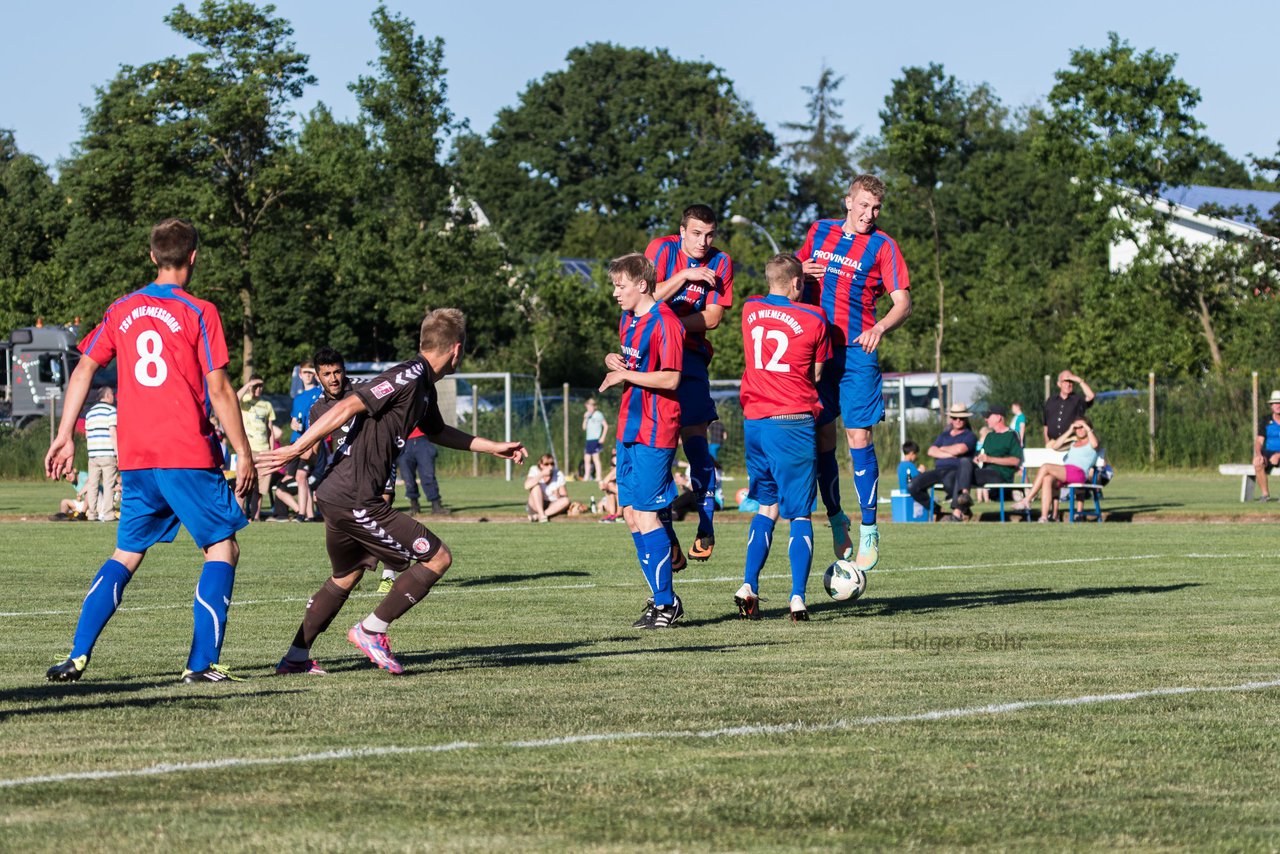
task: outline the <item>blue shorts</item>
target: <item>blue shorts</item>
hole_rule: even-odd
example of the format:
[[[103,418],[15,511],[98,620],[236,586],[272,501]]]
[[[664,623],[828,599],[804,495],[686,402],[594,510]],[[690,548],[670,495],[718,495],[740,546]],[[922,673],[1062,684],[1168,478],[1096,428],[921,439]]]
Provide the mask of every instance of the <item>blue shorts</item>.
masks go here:
[[[677,392],[677,396],[680,406],[680,422],[682,427],[705,424],[718,420],[718,413],[710,394],[707,362],[700,357],[686,351],[684,355],[684,366]]]
[[[597,439],[590,439],[585,441],[585,454],[592,455],[599,453],[601,449],[601,441]]]
[[[810,515],[816,497],[816,432],[814,419],[810,417],[791,419],[749,419],[744,422],[744,452],[749,481],[748,497],[764,506],[778,504],[780,517],[794,519]]]
[[[643,511],[657,511],[669,506],[676,497],[677,493],[671,473],[676,448],[654,448],[637,442],[629,443],[618,442],[616,446],[617,454],[617,481],[619,504]]]
[[[180,524],[185,526],[198,546],[203,549],[229,538],[248,524],[223,473],[215,469],[142,469],[121,471],[122,501],[117,534],[117,549],[141,554],[157,543],[174,541]]]
[[[822,408],[817,424],[824,425],[833,422],[838,414],[842,418],[845,429],[868,428],[884,420],[883,382],[879,365],[873,354],[865,354],[858,348],[856,356],[847,356],[841,352],[825,364],[817,387]]]

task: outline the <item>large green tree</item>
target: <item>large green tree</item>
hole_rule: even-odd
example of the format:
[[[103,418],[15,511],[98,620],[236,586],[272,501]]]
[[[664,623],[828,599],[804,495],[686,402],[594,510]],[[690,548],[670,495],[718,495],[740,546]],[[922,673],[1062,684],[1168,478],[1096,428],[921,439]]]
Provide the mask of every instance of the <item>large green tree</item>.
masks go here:
[[[12,131],[0,129],[0,337],[15,327],[31,324],[41,314],[53,322],[70,318],[61,317],[65,306],[58,296],[58,289],[42,285],[57,274],[49,267],[65,227],[62,205],[53,180],[39,160],[18,150]]]
[[[512,250],[522,254],[562,253],[601,257],[642,248],[645,235],[671,226],[686,205],[702,202],[725,215],[738,214],[764,223],[786,195],[785,175],[773,162],[779,151],[772,136],[717,66],[674,58],[665,50],[646,50],[596,42],[569,51],[566,67],[529,84],[516,107],[502,109],[485,140],[473,135],[460,141],[456,153],[466,192],[477,200]]]
[[[841,122],[842,114],[839,109],[844,102],[836,94],[844,79],[824,63],[815,86],[801,87],[808,97],[806,121],[781,124],[785,131],[799,135],[797,139],[783,144],[786,164],[792,176],[792,212],[800,229],[818,217],[837,215],[848,184],[855,172],[854,145],[858,137],[858,130],[848,130]]]

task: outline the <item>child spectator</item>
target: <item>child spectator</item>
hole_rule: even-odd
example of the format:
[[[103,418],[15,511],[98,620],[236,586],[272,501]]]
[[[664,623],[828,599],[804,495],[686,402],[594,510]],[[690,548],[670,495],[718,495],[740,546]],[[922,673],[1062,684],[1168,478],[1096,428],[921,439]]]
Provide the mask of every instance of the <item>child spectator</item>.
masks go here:
[[[906,492],[911,480],[920,474],[920,469],[916,462],[919,452],[919,447],[916,442],[908,440],[902,444],[902,459],[898,467],[899,490]]]

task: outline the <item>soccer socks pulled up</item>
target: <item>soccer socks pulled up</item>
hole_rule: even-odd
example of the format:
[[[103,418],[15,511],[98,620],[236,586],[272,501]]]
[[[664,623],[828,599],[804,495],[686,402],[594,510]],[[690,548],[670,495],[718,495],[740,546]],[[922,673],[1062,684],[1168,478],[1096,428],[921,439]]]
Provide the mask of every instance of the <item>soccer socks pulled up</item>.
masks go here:
[[[873,443],[863,448],[851,448],[850,453],[854,474],[854,486],[858,499],[861,512],[861,524],[866,525],[874,525],[876,521],[878,494],[878,462]]]
[[[641,535],[643,552],[641,556],[642,568],[653,592],[654,604],[659,607],[671,606],[675,601],[672,583],[671,542],[664,528],[660,527]]]
[[[819,451],[817,455],[817,476],[819,491],[828,517],[833,516],[841,512],[841,497],[839,480],[840,476],[835,448],[827,451]]]
[[[373,612],[372,617],[381,622],[366,621],[366,630],[386,632],[385,626],[397,619],[425,597],[436,582],[442,578],[443,573],[437,572],[421,564],[413,564],[398,576],[390,591]],[[374,630],[373,625],[383,626]]]
[[[234,583],[235,567],[231,564],[220,561],[208,561],[204,565],[196,590],[193,606],[193,637],[186,670],[196,672],[207,670],[210,665],[218,662],[225,634],[227,615]]]
[[[813,526],[809,518],[791,520],[790,527],[790,539],[788,549],[792,580],[791,595],[804,598],[813,558]]]
[[[708,439],[704,436],[693,435],[683,439],[685,454],[690,464],[690,477],[692,489],[699,499],[698,509],[699,521],[698,529],[699,533],[713,534],[714,496],[716,481],[716,472],[714,460],[710,453]]]
[[[309,599],[303,621],[298,630],[288,657],[291,661],[305,660],[308,656],[303,654],[293,658],[294,650],[309,651],[316,638],[327,629],[345,604],[351,592],[342,587],[331,578],[326,580],[322,588]]]
[[[69,657],[90,656],[98,638],[121,601],[123,590],[133,576],[124,565],[113,559],[109,559],[100,568],[84,600],[73,639],[72,650]]]
[[[744,569],[744,582],[749,585],[753,593],[758,595],[760,572],[768,557],[775,526],[775,520],[761,514],[754,514],[750,524]]]
[[[673,517],[669,506],[656,511],[659,521],[666,532],[671,543],[675,543],[679,541],[673,523]],[[633,531],[633,537],[638,537],[643,536]],[[639,541],[637,540],[637,548],[639,552]],[[641,553],[642,558],[643,560],[643,553]]]

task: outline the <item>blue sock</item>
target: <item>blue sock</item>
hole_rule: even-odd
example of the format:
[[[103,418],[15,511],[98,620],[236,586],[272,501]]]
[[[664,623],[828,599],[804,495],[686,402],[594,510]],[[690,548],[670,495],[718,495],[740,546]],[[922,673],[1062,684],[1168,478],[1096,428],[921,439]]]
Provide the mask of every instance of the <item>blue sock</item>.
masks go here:
[[[218,662],[224,637],[228,610],[234,582],[235,567],[228,563],[219,561],[209,561],[204,564],[197,586],[193,606],[194,623],[193,636],[187,669],[196,672],[207,669],[212,664]]]
[[[707,437],[694,435],[684,438],[683,443],[686,457],[690,464],[690,477],[693,491],[700,498],[698,508],[699,522],[698,529],[699,533],[713,534],[714,495],[716,475],[714,460],[710,453]]]
[[[654,605],[661,607],[668,606],[674,603],[674,595],[672,583],[671,543],[664,528],[660,527],[642,535],[643,541],[647,554],[646,577],[652,578],[651,584],[654,596]]]
[[[865,525],[876,525],[876,518],[878,495],[878,462],[873,443],[863,448],[851,448],[850,452],[854,471],[854,485],[861,511],[861,523]]]
[[[828,517],[841,513],[840,475],[835,448],[828,451],[819,451],[817,457],[817,477],[820,494]]]
[[[761,514],[756,514],[751,518],[744,570],[744,582],[750,585],[752,592],[758,594],[758,585],[760,572],[768,557],[776,521]]]
[[[798,595],[804,600],[813,557],[813,527],[810,518],[792,520],[790,524],[790,537],[788,553],[791,568],[792,586],[790,596]]]
[[[648,558],[646,545],[644,541],[644,535],[639,532],[633,531],[631,535],[639,562],[647,583],[652,593],[655,583],[651,573]]]
[[[98,638],[121,601],[123,590],[133,576],[122,563],[110,558],[100,568],[84,600],[74,636],[70,657],[90,656]]]

